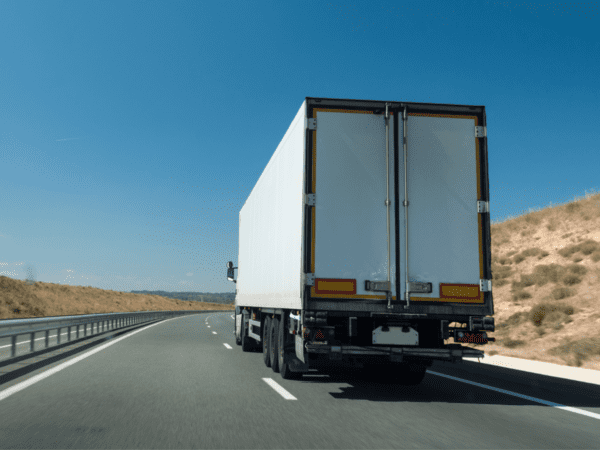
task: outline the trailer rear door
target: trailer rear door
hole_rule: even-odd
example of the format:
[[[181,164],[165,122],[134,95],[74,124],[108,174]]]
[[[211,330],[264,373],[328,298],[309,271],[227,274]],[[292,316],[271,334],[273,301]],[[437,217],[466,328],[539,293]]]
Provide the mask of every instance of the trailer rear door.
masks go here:
[[[472,303],[484,303],[483,293],[479,289],[479,281],[483,276],[483,262],[481,225],[476,202],[481,197],[480,162],[478,141],[475,134],[477,116],[408,113],[406,125],[407,147],[407,195],[409,207],[400,209],[401,236],[400,241],[400,275],[402,296],[405,300],[406,254],[405,224],[408,223],[408,267],[409,281],[432,283],[432,293],[412,293],[409,300],[419,302],[426,301]],[[400,182],[400,197],[404,200],[404,157],[398,166],[398,178]]]
[[[365,280],[387,281],[388,263],[386,192],[386,130],[384,116],[373,111],[320,109],[315,107],[313,115],[317,120],[317,131],[313,133],[312,158],[312,190],[316,195],[312,240],[311,272],[315,274],[315,286],[311,287],[311,298],[340,298],[385,299],[386,295],[365,290]],[[389,120],[390,184],[391,285],[396,286],[394,209],[395,201],[393,191],[394,167],[394,142],[393,121]]]
[[[485,299],[478,283],[483,276],[483,246],[481,217],[477,209],[477,200],[481,199],[480,158],[479,142],[476,136],[477,116],[408,112],[406,124],[406,170],[403,140],[403,122],[401,117],[389,121],[389,162],[390,236],[391,257],[388,263],[388,222],[385,202],[387,193],[386,160],[386,131],[384,115],[380,110],[319,108],[312,109],[312,117],[316,119],[316,131],[312,133],[311,191],[316,195],[311,227],[311,272],[315,274],[315,285],[311,287],[311,299],[386,299],[385,294],[365,290],[365,281],[387,281],[389,263],[393,301],[406,301],[406,270],[408,266],[409,282],[431,283],[431,293],[410,293],[410,302],[450,302],[483,304]],[[396,240],[399,244],[398,261],[396,257]],[[408,200],[408,207],[403,206],[403,200]],[[406,258],[408,234],[408,264]]]

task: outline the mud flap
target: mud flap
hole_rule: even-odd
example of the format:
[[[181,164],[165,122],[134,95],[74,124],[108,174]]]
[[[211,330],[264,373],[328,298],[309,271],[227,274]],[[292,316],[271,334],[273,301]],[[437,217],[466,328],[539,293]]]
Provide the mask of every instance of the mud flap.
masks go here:
[[[291,354],[289,354],[285,356],[289,359],[287,361],[289,365],[292,372],[308,372],[309,370],[309,364],[301,361],[298,358]]]

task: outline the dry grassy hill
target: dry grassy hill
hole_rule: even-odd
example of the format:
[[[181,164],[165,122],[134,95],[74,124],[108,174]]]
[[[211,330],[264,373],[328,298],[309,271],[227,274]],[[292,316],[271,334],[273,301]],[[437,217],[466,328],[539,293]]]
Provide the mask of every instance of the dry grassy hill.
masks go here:
[[[532,212],[491,226],[493,291],[495,309],[496,343],[473,347],[484,349],[487,354],[495,354],[600,370],[600,193],[562,205]]]
[[[79,286],[70,286],[51,283],[37,282],[31,284],[26,281],[0,276],[0,319],[41,317],[118,312],[165,310],[234,310],[234,305],[177,300],[155,295],[149,295],[129,293]]]

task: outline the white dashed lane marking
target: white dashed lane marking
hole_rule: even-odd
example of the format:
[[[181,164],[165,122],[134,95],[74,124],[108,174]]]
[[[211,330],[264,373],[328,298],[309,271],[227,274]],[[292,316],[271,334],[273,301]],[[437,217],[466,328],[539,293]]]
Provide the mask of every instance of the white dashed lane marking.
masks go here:
[[[263,378],[263,382],[264,381],[268,384],[285,399],[288,400],[297,400],[297,398],[295,397],[286,390],[272,379],[270,378]]]

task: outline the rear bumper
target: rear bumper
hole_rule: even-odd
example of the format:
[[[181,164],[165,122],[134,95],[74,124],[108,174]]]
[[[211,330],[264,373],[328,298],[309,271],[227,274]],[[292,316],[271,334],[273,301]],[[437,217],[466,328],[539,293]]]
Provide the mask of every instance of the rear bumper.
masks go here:
[[[335,346],[315,344],[306,344],[306,349],[308,353],[324,354],[329,354],[330,359],[345,359],[348,357],[364,357],[378,356],[396,362],[401,362],[404,358],[411,359],[441,360],[450,361],[458,361],[465,357],[478,358],[483,358],[485,354],[484,351],[462,346],[458,344],[451,344],[441,349],[435,348],[403,347],[377,346]]]

